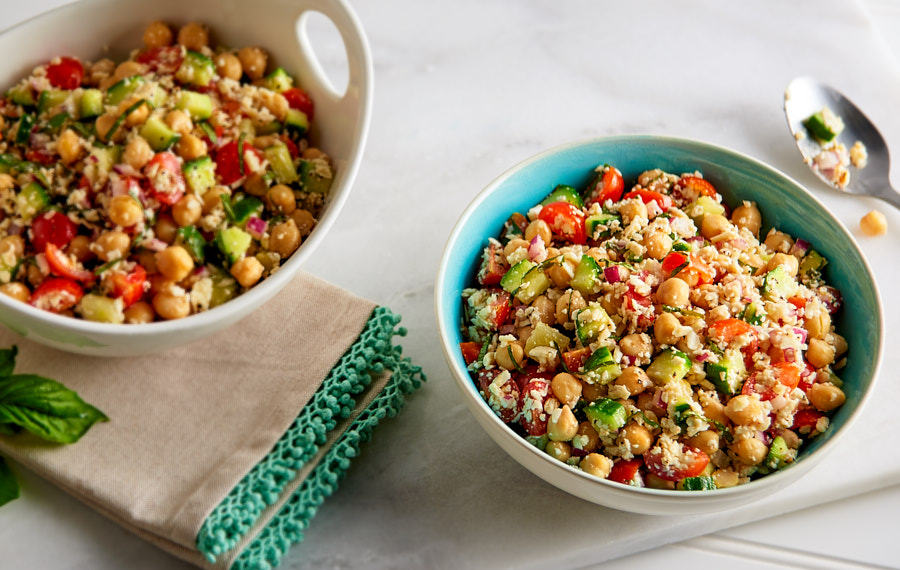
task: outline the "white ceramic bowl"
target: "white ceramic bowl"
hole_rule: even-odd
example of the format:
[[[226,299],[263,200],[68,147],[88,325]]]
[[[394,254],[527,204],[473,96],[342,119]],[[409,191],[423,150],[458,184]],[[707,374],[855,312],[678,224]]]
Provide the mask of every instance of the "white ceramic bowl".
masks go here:
[[[95,323],[51,314],[0,295],[0,323],[29,339],[68,351],[101,356],[125,356],[154,352],[200,339],[242,319],[282,289],[325,237],[348,196],[363,155],[373,100],[373,68],[366,38],[357,17],[343,0],[84,0],[35,17],[0,34],[0,51],[4,54],[0,68],[0,86],[9,87],[38,65],[58,55],[72,55],[89,61],[108,56],[121,61],[132,50],[143,46],[142,34],[146,24],[158,19],[176,25],[198,20],[210,26],[213,42],[230,46],[258,45],[268,50],[272,61],[292,74],[316,102],[316,117],[311,137],[334,160],[336,175],[319,222],[310,236],[281,269],[248,292],[212,310],[175,321],[130,326]],[[349,83],[343,95],[336,92],[315,57],[308,32],[309,15],[318,11],[333,22],[344,42],[349,68]]]
[[[883,333],[881,302],[872,273],[850,234],[815,197],[791,179],[759,161],[722,148],[690,140],[649,136],[621,136],[587,140],[563,145],[526,160],[497,178],[474,199],[453,229],[441,259],[435,287],[435,309],[443,349],[454,378],[471,413],[496,443],[519,463],[548,482],[580,498],[617,509],[648,514],[688,514],[722,510],[767,496],[801,477],[834,447],[859,413],[872,388],[882,355]],[[850,345],[847,366],[840,371],[847,400],[833,415],[829,430],[802,449],[796,462],[782,470],[733,488],[691,492],[638,488],[600,479],[563,464],[528,443],[495,415],[477,391],[459,350],[463,288],[474,286],[474,278],[487,237],[497,235],[512,211],[524,212],[539,201],[558,183],[582,188],[588,183],[594,167],[607,162],[619,168],[627,181],[633,181],[642,172],[656,167],[676,174],[700,169],[732,206],[745,199],[758,202],[763,218],[763,233],[773,226],[813,242],[814,248],[830,260],[825,272],[826,280],[843,292],[845,308],[836,315],[835,323]]]

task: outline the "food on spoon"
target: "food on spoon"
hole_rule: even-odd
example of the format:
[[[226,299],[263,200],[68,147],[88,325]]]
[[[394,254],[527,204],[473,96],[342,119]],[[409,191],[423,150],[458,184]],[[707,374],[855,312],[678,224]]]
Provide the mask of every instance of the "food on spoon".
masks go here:
[[[803,124],[813,137],[822,143],[830,143],[843,131],[845,126],[841,117],[835,115],[831,109],[826,106],[806,119]]]
[[[314,228],[333,178],[331,160],[306,138],[314,113],[314,103],[283,68],[270,69],[267,52],[251,45],[237,50],[209,45],[209,30],[195,21],[176,31],[163,22],[153,22],[144,32],[145,47],[118,64],[108,59],[87,63],[71,57],[59,57],[40,65],[7,92],[0,109],[0,245],[0,292],[48,311],[108,323],[140,323],[185,317],[217,306],[254,286],[277,270]]]
[[[845,126],[841,117],[835,115],[827,105],[806,119],[803,123],[807,130],[813,138],[819,144],[820,150],[812,159],[812,165],[824,175],[828,180],[841,189],[846,188],[850,180],[850,172],[847,167],[852,164],[857,169],[865,168],[868,157],[867,150],[861,141],[856,141],[848,152],[846,146],[838,141],[837,137],[843,132]],[[794,136],[798,140],[803,139],[801,130]]]
[[[877,236],[884,235],[887,231],[887,221],[885,215],[881,212],[877,210],[872,210],[860,219],[860,228],[863,234],[867,236]]]
[[[583,192],[562,184],[526,213],[512,213],[499,236],[489,239],[472,287],[464,290],[463,356],[485,401],[509,427],[554,458],[593,475],[626,484],[678,490],[706,490],[743,484],[793,463],[801,447],[827,430],[830,416],[846,399],[837,372],[845,365],[846,341],[834,329],[831,316],[840,308],[840,293],[823,281],[822,270],[827,261],[807,242],[771,228],[760,242],[761,213],[753,202],[741,202],[731,212],[714,185],[697,173],[675,175],[654,168],[626,185],[619,170],[604,164]]]

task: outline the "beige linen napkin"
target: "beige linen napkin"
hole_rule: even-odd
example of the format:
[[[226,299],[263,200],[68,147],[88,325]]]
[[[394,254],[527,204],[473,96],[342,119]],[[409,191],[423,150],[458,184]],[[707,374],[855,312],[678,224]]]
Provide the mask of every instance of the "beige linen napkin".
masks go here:
[[[268,556],[264,543],[247,552],[255,540],[296,542],[303,534],[276,530],[265,533],[268,524],[293,514],[285,506],[303,490],[310,505],[293,505],[302,526],[331,489],[335,471],[341,472],[344,456],[352,457],[361,435],[401,404],[396,395],[416,388],[422,376],[390,343],[398,318],[368,301],[305,274],[295,279],[284,291],[245,320],[213,337],[159,354],[135,358],[111,359],[72,355],[34,344],[5,329],[0,331],[0,347],[19,345],[16,370],[58,379],[108,415],[110,422],[97,424],[75,445],[51,445],[26,434],[0,438],[0,451],[151,542],[194,564],[210,567],[252,567]],[[329,453],[339,456],[336,463],[322,464]]]

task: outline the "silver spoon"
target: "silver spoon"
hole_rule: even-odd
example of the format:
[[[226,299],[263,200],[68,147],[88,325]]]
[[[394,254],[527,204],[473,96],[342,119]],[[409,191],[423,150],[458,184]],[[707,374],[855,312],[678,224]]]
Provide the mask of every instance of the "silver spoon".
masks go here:
[[[801,77],[793,80],[786,89],[784,107],[789,126],[805,162],[818,177],[834,188],[847,193],[877,197],[900,209],[900,194],[891,185],[889,177],[890,169],[890,158],[886,142],[872,122],[848,99],[836,90],[809,77]],[[840,187],[816,167],[814,159],[821,150],[820,145],[807,131],[803,123],[806,119],[827,106],[835,114],[843,119],[845,129],[836,139],[849,148],[857,141],[861,141],[868,151],[867,165],[861,169],[850,167],[850,179],[846,186]]]

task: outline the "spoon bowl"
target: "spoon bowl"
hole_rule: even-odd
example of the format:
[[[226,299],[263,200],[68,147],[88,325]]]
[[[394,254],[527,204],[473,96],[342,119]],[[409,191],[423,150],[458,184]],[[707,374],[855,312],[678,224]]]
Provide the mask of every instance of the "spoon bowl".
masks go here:
[[[882,135],[862,111],[840,92],[829,86],[808,77],[801,77],[793,80],[787,87],[785,93],[784,108],[789,127],[805,162],[818,177],[833,188],[846,193],[877,197],[900,209],[900,195],[891,185],[889,177],[890,171],[890,159],[888,147]],[[813,114],[827,107],[843,120],[845,127],[836,139],[849,147],[858,141],[864,145],[868,153],[868,159],[864,168],[852,168],[849,182],[844,186],[837,185],[815,165],[814,159],[823,149],[816,140],[809,135],[803,122]]]

